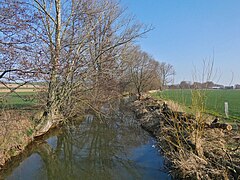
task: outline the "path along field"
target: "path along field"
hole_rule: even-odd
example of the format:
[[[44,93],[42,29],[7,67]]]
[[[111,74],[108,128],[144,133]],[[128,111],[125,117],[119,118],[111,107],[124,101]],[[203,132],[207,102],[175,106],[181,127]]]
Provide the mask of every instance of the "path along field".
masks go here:
[[[238,120],[240,123],[240,90],[165,90],[165,91],[153,93],[152,96],[158,98],[160,98],[168,100],[172,100],[179,103],[180,104],[186,106],[187,108],[191,108],[194,91],[196,92],[197,91],[201,93],[205,103],[205,112],[211,114],[215,116],[218,116],[225,117],[224,103],[228,101],[229,111],[229,118],[232,120]]]

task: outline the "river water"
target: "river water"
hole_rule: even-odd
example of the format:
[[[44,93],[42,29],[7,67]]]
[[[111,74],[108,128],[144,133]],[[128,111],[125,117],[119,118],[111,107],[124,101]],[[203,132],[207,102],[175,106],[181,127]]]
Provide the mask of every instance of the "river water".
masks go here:
[[[159,151],[153,138],[137,124],[132,113],[125,110],[115,113],[107,118],[98,118],[92,115],[87,115],[82,121],[74,121],[74,124],[68,124],[59,130],[36,142],[31,147],[27,149],[24,156],[8,167],[7,171],[0,176],[8,180],[19,179],[25,180],[30,179],[36,180],[39,179],[61,179],[65,180],[72,179],[145,179],[171,179],[164,169],[164,161]]]

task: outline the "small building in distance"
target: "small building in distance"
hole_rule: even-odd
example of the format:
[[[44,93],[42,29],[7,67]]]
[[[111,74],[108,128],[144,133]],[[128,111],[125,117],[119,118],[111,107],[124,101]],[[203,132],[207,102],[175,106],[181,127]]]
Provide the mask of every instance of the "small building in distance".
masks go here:
[[[234,89],[234,87],[232,86],[225,86],[224,90],[225,89]]]
[[[224,89],[224,86],[223,88],[218,86],[213,86],[212,89]]]
[[[226,88],[222,85],[215,84],[212,88],[211,86],[211,89],[222,89]]]
[[[170,85],[169,84],[168,89],[180,89],[178,84],[176,85]]]
[[[240,89],[240,84],[236,84],[235,87],[235,89]]]

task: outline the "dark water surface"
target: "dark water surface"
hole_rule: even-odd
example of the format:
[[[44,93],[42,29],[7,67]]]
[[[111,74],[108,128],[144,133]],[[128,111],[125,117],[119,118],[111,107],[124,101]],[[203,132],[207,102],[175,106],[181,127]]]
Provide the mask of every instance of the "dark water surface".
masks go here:
[[[65,180],[72,179],[145,179],[171,179],[167,173],[163,169],[163,159],[155,145],[156,141],[135,122],[134,116],[130,113],[118,111],[118,113],[113,115],[109,118],[99,119],[89,114],[81,123],[69,124],[60,130],[62,132],[54,133],[49,137],[38,142],[32,147],[28,151],[27,155],[9,168],[7,172],[2,176],[9,180],[16,179],[20,179],[24,180],[31,179],[35,180],[40,179],[61,179]]]

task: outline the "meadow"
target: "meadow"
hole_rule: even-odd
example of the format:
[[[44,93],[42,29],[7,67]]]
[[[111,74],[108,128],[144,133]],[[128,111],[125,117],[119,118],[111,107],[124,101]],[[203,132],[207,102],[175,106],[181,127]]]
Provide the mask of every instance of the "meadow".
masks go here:
[[[165,90],[165,91],[153,93],[152,96],[156,98],[159,98],[168,100],[172,100],[186,107],[191,109],[194,91],[197,91],[201,93],[204,100],[205,108],[205,112],[211,114],[215,116],[225,117],[224,103],[228,101],[229,111],[229,118],[232,119],[236,119],[240,121],[240,90]]]
[[[6,96],[5,98],[1,99],[2,96],[3,98],[6,93],[2,92],[0,92],[0,108],[15,109],[19,109],[23,108],[30,107],[36,104],[37,100],[35,98],[36,93],[34,92],[24,92],[12,93]]]

